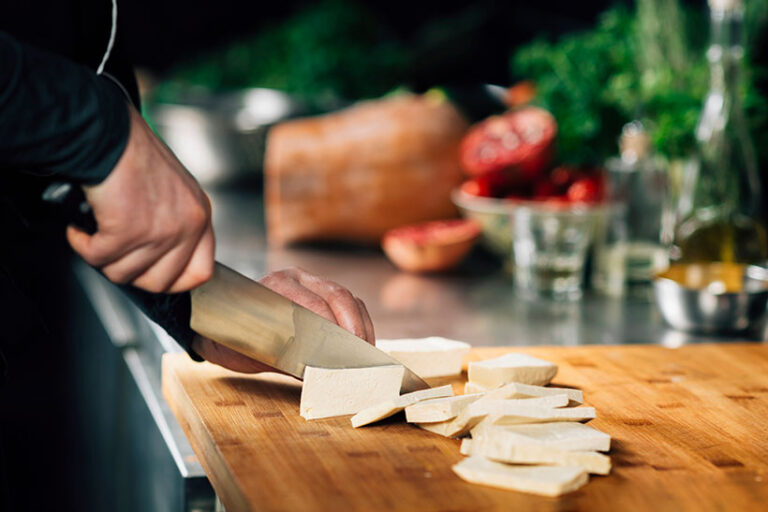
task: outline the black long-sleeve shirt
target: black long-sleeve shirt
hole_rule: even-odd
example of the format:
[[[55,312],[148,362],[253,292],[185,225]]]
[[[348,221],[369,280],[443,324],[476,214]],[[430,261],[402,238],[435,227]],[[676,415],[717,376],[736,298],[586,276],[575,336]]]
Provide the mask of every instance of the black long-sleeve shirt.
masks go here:
[[[106,178],[123,153],[129,134],[129,101],[138,107],[138,92],[131,67],[123,52],[120,29],[112,26],[112,2],[108,0],[65,0],[37,1],[32,0],[25,2],[0,2],[0,217],[4,205],[19,201],[19,187],[15,186],[21,174],[83,184],[96,184]],[[165,295],[150,294],[131,287],[122,288],[151,317],[159,323],[197,359],[189,347],[194,334],[189,327],[189,294]],[[113,28],[117,28],[109,58],[105,60]],[[0,354],[0,378],[3,363]],[[103,66],[103,74],[96,70]]]
[[[117,84],[82,65],[15,40],[10,34],[0,32],[0,172],[13,171],[25,172],[43,176],[54,176],[78,183],[93,184],[102,181],[116,164],[123,152],[129,132],[129,121],[127,100]]]

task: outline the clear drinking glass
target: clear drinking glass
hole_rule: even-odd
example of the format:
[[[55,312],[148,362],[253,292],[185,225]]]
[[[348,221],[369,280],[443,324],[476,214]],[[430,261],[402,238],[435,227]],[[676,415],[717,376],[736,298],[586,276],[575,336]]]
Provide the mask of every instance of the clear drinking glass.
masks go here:
[[[597,210],[593,208],[559,208],[543,204],[517,207],[512,215],[513,233],[513,255],[515,268],[514,279],[517,291],[524,296],[532,298],[544,297],[559,300],[574,300],[581,297],[585,262],[588,249],[593,238]]]

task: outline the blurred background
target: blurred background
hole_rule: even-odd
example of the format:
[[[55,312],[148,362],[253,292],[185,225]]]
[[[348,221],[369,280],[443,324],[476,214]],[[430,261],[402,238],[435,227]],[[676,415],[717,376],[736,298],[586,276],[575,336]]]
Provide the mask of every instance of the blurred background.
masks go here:
[[[418,2],[399,0],[242,1],[132,0],[118,2],[121,40],[137,70],[145,118],[203,185],[213,200],[218,259],[252,278],[295,264],[346,285],[366,301],[381,338],[444,336],[480,345],[659,343],[669,346],[714,338],[714,327],[665,316],[651,285],[672,263],[711,262],[717,271],[678,272],[667,279],[696,291],[743,298],[743,265],[768,262],[764,203],[768,157],[768,0],[719,0],[709,2],[730,14],[713,17],[705,0],[466,1]],[[7,459],[22,462],[5,470],[30,510],[214,510],[213,491],[160,392],[160,357],[179,347],[93,271],[61,255],[49,266],[18,262],[35,280],[42,303],[19,306],[40,321],[13,317],[12,385],[4,389],[5,420],[19,438],[9,439]],[[765,340],[763,324],[742,316],[730,320],[728,337]],[[55,235],[25,227],[20,239],[34,252],[48,256],[45,240]],[[11,286],[0,286],[0,303],[18,306],[19,293]],[[761,318],[768,298],[766,273],[758,279]],[[46,340],[51,347],[43,358],[30,340]],[[65,301],[49,290],[74,290]]]

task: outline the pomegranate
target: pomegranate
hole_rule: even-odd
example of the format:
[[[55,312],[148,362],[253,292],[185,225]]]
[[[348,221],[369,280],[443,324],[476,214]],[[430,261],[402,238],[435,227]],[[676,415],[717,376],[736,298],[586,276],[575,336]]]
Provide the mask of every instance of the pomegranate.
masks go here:
[[[387,232],[382,239],[382,248],[389,259],[401,270],[412,272],[437,272],[451,269],[460,263],[472,248],[476,242],[481,232],[481,227],[476,221],[464,219],[447,220],[426,222],[393,229]]]
[[[500,116],[493,116],[472,127],[462,142],[460,150],[461,163],[468,174],[475,176],[503,170],[511,171],[525,181],[529,181],[540,174],[549,164],[552,156],[557,128],[556,121],[550,113],[542,109],[534,107],[528,107],[512,111]]]
[[[530,184],[522,182],[518,176],[506,169],[490,172],[478,176],[465,182],[461,185],[461,189],[468,194],[481,197],[487,197],[502,198],[510,195],[525,196],[530,188]]]
[[[605,194],[604,190],[605,186],[602,176],[598,175],[594,175],[580,178],[574,181],[569,187],[566,194],[567,198],[572,202],[577,203],[597,203],[603,200]]]

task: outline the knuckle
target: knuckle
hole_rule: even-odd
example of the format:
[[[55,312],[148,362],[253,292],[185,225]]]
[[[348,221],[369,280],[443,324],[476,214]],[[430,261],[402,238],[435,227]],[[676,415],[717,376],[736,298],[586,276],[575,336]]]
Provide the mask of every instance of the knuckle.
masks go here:
[[[291,266],[278,271],[277,273],[297,279],[306,274],[300,267],[295,266]]]
[[[167,291],[167,285],[163,282],[150,275],[148,276],[143,276],[133,281],[131,284],[137,287],[152,293],[161,293]]]
[[[197,203],[188,213],[186,219],[195,230],[202,230],[208,223],[210,219],[210,214],[204,203]]]
[[[330,282],[327,286],[328,286],[329,294],[330,298],[335,301],[350,302],[354,302],[354,297],[351,292],[347,289],[335,283]]]
[[[106,268],[102,269],[102,273],[112,282],[118,284],[125,284],[129,281],[129,276],[123,271],[119,269],[113,268]]]
[[[186,271],[184,276],[190,284],[190,287],[193,288],[203,284],[209,280],[210,280],[213,274],[213,263],[211,260],[210,264],[205,264],[193,265]]]

